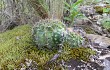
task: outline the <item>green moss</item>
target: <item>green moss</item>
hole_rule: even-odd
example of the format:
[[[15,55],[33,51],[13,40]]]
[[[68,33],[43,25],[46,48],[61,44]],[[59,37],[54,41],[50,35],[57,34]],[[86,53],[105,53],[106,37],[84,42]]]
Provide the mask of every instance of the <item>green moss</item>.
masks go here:
[[[63,49],[63,53],[62,53],[60,58],[65,60],[66,61],[72,58],[75,59],[80,60],[89,61],[90,54],[91,55],[95,55],[96,53],[96,52],[89,48],[80,47],[72,48],[71,48],[67,46],[66,45]]]
[[[19,65],[22,61],[22,64],[26,58],[34,60],[40,65],[41,65],[50,59],[50,57],[51,57],[55,54],[54,52],[56,51],[48,51],[38,50],[33,43],[32,37],[31,34],[31,26],[27,25],[23,25],[25,26],[21,26],[16,28],[12,30],[6,31],[8,32],[2,33],[0,35],[0,67],[4,70],[13,69],[17,67],[19,67]]]
[[[107,6],[102,7],[104,6],[95,6],[94,9],[95,9],[97,13],[101,14],[106,13],[110,14],[110,5],[105,5]]]
[[[97,13],[101,13],[102,15],[103,11],[103,7],[101,6],[95,6],[94,9],[95,9]]]
[[[28,59],[30,59],[34,61],[38,64],[39,70],[43,70],[47,66],[51,67],[49,68],[54,68],[56,70],[57,70],[56,68],[61,69],[61,65],[60,67],[59,65],[55,63],[51,63],[50,65],[46,65],[45,67],[44,66],[57,52],[57,50],[51,50],[53,51],[47,50],[39,50],[35,45],[33,41],[32,34],[31,36],[31,31],[32,27],[29,25],[24,25],[22,26],[16,27],[15,29],[11,30],[8,31],[0,34],[0,68],[2,68],[2,70],[12,70],[16,68],[20,69],[21,68],[20,64],[22,63],[25,64],[25,60]],[[70,49],[72,48],[70,47],[65,43],[64,47],[63,48],[63,52],[62,52],[60,57],[58,58],[57,62],[61,61],[62,59],[66,61],[69,59],[73,58],[77,59],[81,59],[86,60],[89,57],[87,56],[92,55],[91,54],[89,50],[89,49],[82,48],[78,48],[81,50],[77,50],[79,49],[77,48]],[[84,51],[85,55],[82,54]],[[88,55],[87,54],[87,53],[90,54]],[[86,59],[86,55],[87,57]]]
[[[81,47],[79,48],[77,48],[71,49],[71,52],[72,58],[80,60],[89,61],[90,54],[91,55],[95,55],[95,51],[91,50],[93,49]]]
[[[61,66],[59,63],[60,62],[63,60],[66,62],[70,60],[70,59],[74,59],[86,61],[89,61],[89,57],[92,55],[95,55],[96,53],[96,52],[89,48],[80,47],[79,49],[79,47],[75,48],[71,48],[66,45],[65,46],[64,48],[63,46],[63,50],[61,54],[58,59],[54,62],[51,63],[44,67],[45,69],[44,70],[47,68],[58,70],[67,70],[66,67]]]
[[[95,34],[95,31],[89,27],[85,27],[83,28],[87,34]]]

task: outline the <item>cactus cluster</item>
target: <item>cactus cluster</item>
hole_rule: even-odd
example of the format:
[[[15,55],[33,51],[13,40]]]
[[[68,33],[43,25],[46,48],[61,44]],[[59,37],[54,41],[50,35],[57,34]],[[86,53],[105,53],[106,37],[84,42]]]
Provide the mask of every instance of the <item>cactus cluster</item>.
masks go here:
[[[44,49],[42,48],[54,49],[58,49],[59,47],[59,45],[64,45],[62,44],[66,43],[70,46],[72,47],[77,45],[81,43],[81,37],[76,35],[73,33],[69,32],[66,30],[66,26],[61,22],[57,20],[52,20],[48,19],[50,20],[44,20],[37,22],[33,28],[33,32],[32,30],[33,34],[33,37],[35,42],[38,47]]]

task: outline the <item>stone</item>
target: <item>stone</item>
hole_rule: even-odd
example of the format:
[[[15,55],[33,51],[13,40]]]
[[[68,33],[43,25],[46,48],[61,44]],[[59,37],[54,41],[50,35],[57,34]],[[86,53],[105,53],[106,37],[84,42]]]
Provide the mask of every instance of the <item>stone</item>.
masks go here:
[[[110,38],[99,35],[91,34],[86,34],[87,38],[91,40],[94,44],[98,44],[100,46],[97,48],[106,48],[110,46]]]

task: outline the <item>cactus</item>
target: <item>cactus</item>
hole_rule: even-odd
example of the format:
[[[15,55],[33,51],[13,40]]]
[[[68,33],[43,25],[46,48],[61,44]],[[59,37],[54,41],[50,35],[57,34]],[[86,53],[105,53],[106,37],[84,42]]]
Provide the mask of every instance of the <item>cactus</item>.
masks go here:
[[[77,47],[81,45],[83,40],[83,39],[80,35],[73,32],[68,32],[68,35],[67,33],[65,43],[69,46],[73,48],[73,47]]]
[[[66,43],[70,46],[72,47],[78,45],[81,41],[80,42],[81,38],[81,37],[76,35],[73,33],[69,32],[66,30],[66,26],[61,22],[57,20],[44,20],[37,22],[33,28],[33,37],[35,42],[38,47],[44,49],[42,48],[54,49],[58,49],[60,44],[64,45],[62,44]]]

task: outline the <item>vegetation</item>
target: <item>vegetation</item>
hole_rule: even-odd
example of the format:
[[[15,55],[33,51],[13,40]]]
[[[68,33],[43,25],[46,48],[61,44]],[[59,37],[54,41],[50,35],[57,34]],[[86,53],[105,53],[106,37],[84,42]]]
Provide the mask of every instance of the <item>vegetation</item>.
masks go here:
[[[108,18],[104,18],[101,22],[103,27],[107,30],[110,31],[110,19]]]
[[[78,0],[78,1],[74,3],[72,1],[70,4],[66,2],[63,3],[65,3],[65,7],[63,8],[65,8],[65,12],[68,12],[69,14],[69,15],[64,17],[64,19],[68,21],[72,24],[74,23],[74,20],[77,15],[78,17],[79,12],[80,13],[78,9],[79,4],[81,4],[82,0]]]
[[[28,59],[32,59],[36,61],[37,61],[38,65],[40,65],[44,63],[50,59],[54,54],[54,51],[52,55],[52,52],[46,51],[41,50],[41,51],[39,50],[38,52],[38,50],[33,43],[32,37],[31,34],[31,27],[28,25],[24,25],[26,26],[21,26],[16,28],[13,30],[8,31],[2,34],[0,34],[0,46],[1,44],[0,49],[0,58],[1,56],[0,61],[0,66],[4,69],[2,70],[14,69],[19,67],[20,63],[24,63],[24,62],[26,58]]]
[[[8,31],[4,33],[0,34],[0,46],[1,44],[0,49],[0,58],[1,56],[0,62],[0,66],[4,69],[2,70],[7,70],[9,67],[9,69],[15,67],[17,64],[16,63],[23,59],[26,55],[25,52],[27,52],[23,49],[26,49],[27,47],[27,49],[33,45],[29,43],[33,42],[30,40],[32,39],[30,35],[29,30],[32,28],[27,25],[26,26],[18,27],[16,29]]]
[[[57,21],[53,20],[48,20],[50,19],[46,20],[41,20],[40,22],[36,23],[36,24],[33,28],[33,36],[35,40],[36,44],[36,46],[37,44],[39,48],[40,46],[40,48],[45,46],[46,47],[49,49],[55,48],[53,49],[57,48],[58,50],[58,45],[61,44],[62,44],[63,39],[63,35],[66,30],[66,29],[65,25],[61,22],[56,20]]]
[[[4,70],[20,68],[20,64],[23,63],[25,64],[25,60],[28,59],[32,59],[32,60],[37,62],[38,66],[42,67],[45,63],[51,59],[56,53],[59,53],[55,50],[51,51],[49,50],[39,50],[35,45],[32,38],[31,31],[31,26],[29,25],[23,25],[25,26],[20,26],[12,30],[6,31],[8,32],[2,33],[0,35],[0,58],[1,56],[0,61],[0,67]],[[67,48],[65,44],[64,52],[68,52],[70,54],[64,53],[63,52],[59,58],[59,60],[64,59],[64,60],[68,60],[68,58],[73,58],[75,57],[70,57],[72,56],[70,55],[75,56],[75,54],[78,54],[81,55],[75,50],[74,49],[71,53],[69,49],[70,49],[67,45]],[[87,55],[88,58],[87,52],[85,52],[87,54],[84,57]],[[74,52],[76,51],[76,53],[73,53],[74,50]],[[80,56],[77,56],[74,58],[78,57]],[[88,55],[90,52],[89,50]],[[82,56],[81,59],[83,59]],[[86,59],[85,57],[84,60]]]
[[[94,7],[96,11],[97,12],[101,14],[106,13],[108,13],[109,15],[110,11],[110,5],[105,5],[107,6],[102,7],[104,6],[96,6]]]
[[[108,15],[110,14],[110,1],[108,0],[104,1],[104,6],[96,5],[94,5],[102,1],[100,0],[92,0],[92,3],[88,1],[89,2],[85,2],[84,0],[0,0],[0,51],[0,70],[22,70],[20,69],[28,70],[28,68],[35,68],[39,70],[68,70],[68,67],[62,62],[67,62],[71,59],[76,59],[76,60],[89,62],[90,60],[89,59],[91,55],[97,55],[95,50],[94,52],[94,45],[100,46],[100,42],[98,45],[92,42],[92,38],[90,37],[89,39],[89,34],[98,34],[106,36],[109,38],[110,30],[110,20]],[[72,29],[65,25],[67,24],[70,23],[70,27],[72,27]],[[90,8],[88,5],[87,7],[83,6],[84,3],[86,5],[90,4]],[[101,42],[101,44],[106,45],[102,42]],[[100,15],[98,19],[97,16]],[[108,43],[109,39],[108,38],[107,43]],[[102,19],[101,22],[99,19]],[[81,15],[81,17],[78,16]],[[107,17],[107,18],[104,17],[108,16]],[[86,17],[86,19],[83,18]],[[83,14],[80,13],[82,12]],[[93,39],[96,40],[98,39]]]
[[[55,48],[53,49],[57,48],[58,50],[58,46],[62,44],[62,46],[65,42],[66,43],[71,47],[75,47],[79,46],[82,42],[82,38],[79,36],[78,35],[78,34],[73,33],[69,32],[66,30],[66,26],[61,22],[57,20],[51,20],[47,19],[49,20],[41,20],[40,22],[36,23],[36,24],[33,28],[33,34],[36,44],[36,46],[37,44],[39,48],[40,46],[40,48],[45,46],[45,47],[50,49]],[[74,40],[74,44],[73,42]]]

